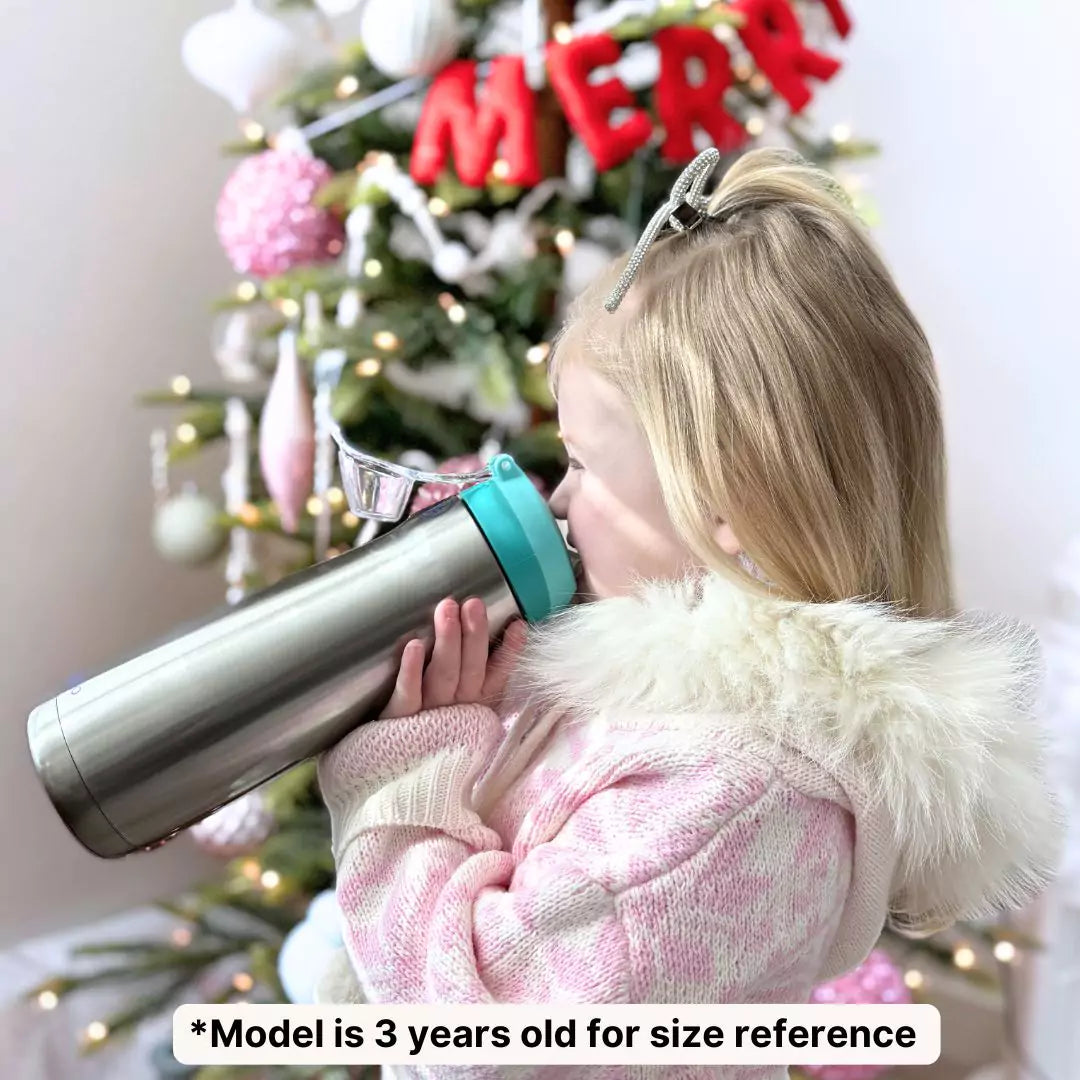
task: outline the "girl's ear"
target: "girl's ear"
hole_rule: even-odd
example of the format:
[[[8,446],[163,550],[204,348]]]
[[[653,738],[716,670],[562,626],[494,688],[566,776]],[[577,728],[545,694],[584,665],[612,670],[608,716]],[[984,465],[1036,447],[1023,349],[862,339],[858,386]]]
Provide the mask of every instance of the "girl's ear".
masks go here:
[[[737,555],[742,548],[733,530],[727,522],[719,521],[714,531],[714,536],[721,549],[727,554],[733,556]]]

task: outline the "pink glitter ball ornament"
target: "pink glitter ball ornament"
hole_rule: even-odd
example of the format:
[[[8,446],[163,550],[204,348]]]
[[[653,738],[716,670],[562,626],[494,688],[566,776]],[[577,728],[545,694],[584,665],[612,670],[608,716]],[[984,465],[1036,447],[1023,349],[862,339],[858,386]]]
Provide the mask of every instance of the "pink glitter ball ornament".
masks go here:
[[[474,481],[460,485],[444,482],[431,482],[420,485],[410,504],[409,517],[428,507],[472,486],[479,481]],[[434,471],[445,473],[465,473],[479,471],[486,467],[486,462],[475,453],[451,458],[439,464]],[[543,481],[532,473],[526,473],[528,477],[540,493],[545,499],[547,494]]]
[[[218,202],[216,219],[218,236],[235,270],[262,278],[279,275],[294,267],[333,258],[343,250],[345,226],[335,214],[313,203],[314,195],[333,175],[333,171],[324,161],[304,153],[272,149],[247,158],[238,165],[226,183]]]
[[[911,1004],[911,993],[904,981],[902,973],[888,954],[882,950],[876,949],[854,970],[838,978],[815,987],[811,995],[810,1004]],[[891,1065],[799,1065],[800,1070],[817,1080],[873,1080],[890,1070]]]

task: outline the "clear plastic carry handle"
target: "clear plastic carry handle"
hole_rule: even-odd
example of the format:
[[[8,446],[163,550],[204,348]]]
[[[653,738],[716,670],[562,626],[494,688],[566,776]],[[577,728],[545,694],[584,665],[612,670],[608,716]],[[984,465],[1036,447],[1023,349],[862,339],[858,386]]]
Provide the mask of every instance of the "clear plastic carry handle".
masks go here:
[[[468,473],[432,473],[390,462],[366,453],[347,441],[337,423],[331,420],[330,431],[338,447],[338,459],[345,495],[351,511],[358,517],[380,521],[399,522],[405,514],[415,483],[441,482],[461,485],[490,478],[490,469]]]

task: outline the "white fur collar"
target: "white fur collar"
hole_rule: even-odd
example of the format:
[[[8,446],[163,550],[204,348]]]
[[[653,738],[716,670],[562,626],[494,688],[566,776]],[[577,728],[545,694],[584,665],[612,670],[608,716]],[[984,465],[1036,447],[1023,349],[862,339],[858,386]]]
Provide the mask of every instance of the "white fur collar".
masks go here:
[[[531,630],[511,692],[529,694],[538,705],[587,712],[708,714],[794,748],[842,784],[852,802],[889,832],[895,852],[894,876],[887,891],[898,921],[914,927],[955,918],[975,918],[1024,903],[1046,883],[1057,861],[1062,817],[1043,780],[1044,737],[1037,719],[1043,666],[1038,641],[1032,629],[1005,617],[973,612],[937,621],[899,617],[884,604],[858,600],[817,604],[766,597],[712,572],[700,582],[646,583],[634,594],[571,607]]]

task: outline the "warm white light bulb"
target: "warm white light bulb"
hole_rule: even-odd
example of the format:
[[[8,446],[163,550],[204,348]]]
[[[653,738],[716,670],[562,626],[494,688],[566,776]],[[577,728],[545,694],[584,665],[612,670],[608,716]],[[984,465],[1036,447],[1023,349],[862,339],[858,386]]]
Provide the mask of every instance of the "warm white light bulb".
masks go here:
[[[190,379],[185,376],[177,376],[172,381],[170,385],[173,393],[178,396],[186,396],[191,392],[192,386]]]
[[[1003,940],[996,943],[993,950],[994,955],[997,960],[1003,963],[1010,963],[1015,959],[1017,952],[1015,945],[1011,941]]]
[[[973,950],[967,946],[960,946],[954,951],[953,958],[954,963],[958,968],[966,970],[975,966],[976,956]]]

